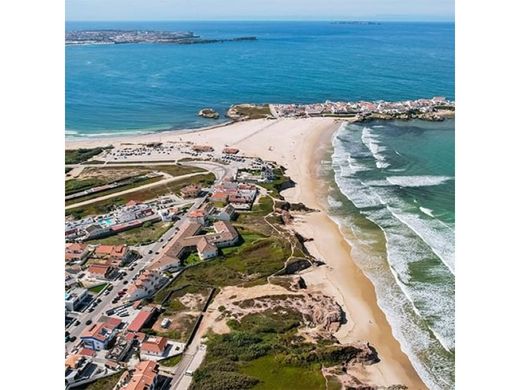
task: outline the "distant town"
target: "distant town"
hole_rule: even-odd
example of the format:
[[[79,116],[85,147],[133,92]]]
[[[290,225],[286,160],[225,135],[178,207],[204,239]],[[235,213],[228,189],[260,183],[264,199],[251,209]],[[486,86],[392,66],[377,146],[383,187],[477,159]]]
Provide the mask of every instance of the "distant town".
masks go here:
[[[227,112],[226,116],[234,120],[243,120],[265,118],[275,119],[280,118],[315,117],[331,117],[344,118],[351,121],[386,120],[401,119],[399,120],[419,119],[431,121],[441,121],[446,118],[453,117],[455,112],[455,103],[443,97],[434,97],[430,99],[422,99],[391,102],[381,100],[375,101],[358,101],[354,102],[342,101],[337,102],[329,101],[322,103],[300,104],[240,104],[232,106]]]
[[[74,31],[66,32],[66,45],[88,45],[115,44],[138,44],[142,43],[157,44],[192,44],[215,43],[246,40],[256,40],[256,37],[251,36],[221,39],[214,39],[202,38],[192,32],[177,32],[161,31],[139,30],[83,30],[79,31]]]

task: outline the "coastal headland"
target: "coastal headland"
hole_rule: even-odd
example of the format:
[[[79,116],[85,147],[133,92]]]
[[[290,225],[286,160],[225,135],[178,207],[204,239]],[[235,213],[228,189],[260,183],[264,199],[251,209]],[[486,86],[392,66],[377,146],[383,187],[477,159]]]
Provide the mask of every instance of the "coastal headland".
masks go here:
[[[403,385],[410,389],[427,389],[394,335],[385,315],[378,305],[374,287],[358,267],[351,255],[351,249],[338,227],[327,214],[326,197],[328,184],[319,177],[319,169],[331,145],[331,138],[344,121],[356,121],[356,118],[306,117],[276,115],[271,119],[257,119],[241,121],[225,126],[196,131],[171,131],[142,135],[81,140],[66,140],[66,149],[91,148],[112,146],[111,155],[124,148],[140,148],[144,145],[191,143],[195,145],[209,145],[216,150],[235,148],[243,155],[260,158],[265,161],[273,161],[286,169],[285,173],[295,185],[280,192],[287,202],[301,203],[316,212],[295,214],[292,224],[295,231],[307,239],[304,246],[313,257],[322,261],[324,265],[305,270],[302,274],[309,291],[318,291],[327,296],[333,297],[343,310],[347,320],[334,335],[341,344],[349,345],[367,343],[377,351],[379,363],[364,366],[362,370],[351,373],[364,384],[371,386],[384,386]],[[162,161],[181,160],[185,155],[155,155],[145,153],[118,159],[118,163],[125,162]],[[274,107],[274,114],[281,114],[281,107]],[[108,163],[102,158],[98,163]],[[240,294],[239,288],[232,294]]]
[[[202,38],[192,32],[147,31],[135,30],[92,30],[70,31],[66,33],[65,41],[66,45],[95,45],[118,44],[140,44],[144,43],[151,44],[177,44],[181,45],[198,44],[218,43],[240,41],[253,41],[257,38],[253,36],[249,36],[230,38]]]
[[[429,121],[441,121],[455,116],[455,104],[444,97],[434,97],[430,99],[421,99],[392,102],[379,100],[375,101],[345,101],[304,104],[239,104],[231,106],[225,115],[233,120],[244,120],[264,118],[282,118],[327,117],[347,119],[353,122],[364,122],[374,120],[406,120],[417,119]]]

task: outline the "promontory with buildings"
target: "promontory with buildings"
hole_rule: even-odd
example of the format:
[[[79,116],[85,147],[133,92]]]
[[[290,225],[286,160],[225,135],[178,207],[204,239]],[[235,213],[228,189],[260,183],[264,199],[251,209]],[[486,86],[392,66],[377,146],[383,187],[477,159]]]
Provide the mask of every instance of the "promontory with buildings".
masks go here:
[[[344,118],[356,122],[372,120],[393,120],[398,119],[402,120],[417,119],[432,121],[441,121],[447,118],[454,117],[455,111],[455,102],[449,100],[444,97],[434,97],[430,99],[421,99],[392,102],[380,100],[374,101],[345,101],[303,104],[239,104],[231,106],[225,115],[233,120],[242,120],[266,118],[294,118],[317,117],[331,117]]]

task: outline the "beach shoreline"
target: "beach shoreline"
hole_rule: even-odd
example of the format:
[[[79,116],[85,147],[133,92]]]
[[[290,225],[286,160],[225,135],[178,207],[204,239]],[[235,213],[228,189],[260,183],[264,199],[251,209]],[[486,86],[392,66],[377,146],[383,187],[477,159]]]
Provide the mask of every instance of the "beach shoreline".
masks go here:
[[[331,145],[332,137],[344,121],[340,121],[333,118],[307,118],[299,119],[253,120],[197,130],[181,131],[177,130],[146,134],[95,139],[65,140],[67,149],[158,142],[191,142],[211,145],[216,149],[231,146],[238,148],[242,154],[276,162],[286,168],[286,173],[297,185],[281,193],[290,202],[300,202],[318,211],[295,216],[293,228],[304,237],[314,239],[305,244],[312,255],[324,261],[324,265],[303,273],[303,277],[308,285],[319,288],[326,294],[334,297],[346,313],[347,324],[340,329],[336,336],[341,343],[350,343],[367,340],[377,351],[381,361],[377,364],[365,367],[365,377],[358,378],[370,385],[376,386],[405,385],[412,389],[423,389],[427,388],[413,367],[410,360],[393,334],[391,327],[384,313],[378,304],[374,285],[355,263],[351,255],[351,249],[334,220],[328,215],[326,203],[328,184],[319,174],[319,168]]]

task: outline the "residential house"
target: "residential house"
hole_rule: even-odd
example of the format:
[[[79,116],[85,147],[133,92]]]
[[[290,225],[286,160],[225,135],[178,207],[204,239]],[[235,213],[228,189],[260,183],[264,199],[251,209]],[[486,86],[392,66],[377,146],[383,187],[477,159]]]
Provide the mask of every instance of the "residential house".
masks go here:
[[[210,201],[217,203],[222,203],[226,204],[228,200],[228,195],[225,191],[217,190],[213,192],[209,198]]]
[[[83,332],[80,337],[85,347],[91,349],[98,351],[107,348],[111,340],[114,338],[121,323],[121,320],[116,318],[108,317],[104,322],[100,322],[91,325],[86,328]]]
[[[141,309],[139,313],[129,325],[126,331],[133,332],[138,332],[144,327],[148,324],[153,317],[155,313],[155,307],[146,307]]]
[[[199,195],[201,191],[201,186],[193,184],[181,188],[180,192],[182,197],[186,199],[187,198],[197,198]]]
[[[205,238],[201,238],[197,244],[197,251],[198,255],[201,260],[204,260],[215,257],[218,255],[218,249],[216,245],[208,241],[208,239],[204,237]]]
[[[109,279],[110,276],[114,268],[110,265],[105,263],[93,263],[95,264],[91,264],[88,268],[88,272],[89,276],[98,279],[105,280]]]
[[[162,280],[161,273],[154,270],[148,269],[141,272],[137,278],[130,286],[127,291],[126,300],[130,302],[149,296],[153,293],[160,287]]]
[[[68,263],[78,263],[82,264],[87,259],[90,252],[86,244],[78,243],[67,243],[65,246],[65,261]]]
[[[151,356],[160,357],[164,356],[166,349],[168,340],[164,337],[154,336],[149,336],[141,345],[140,350],[142,354],[151,355]]]
[[[158,379],[159,365],[153,361],[141,361],[136,367],[134,371],[131,372],[127,375],[116,385],[115,390],[156,390],[157,381]]]
[[[70,290],[65,293],[65,306],[66,310],[73,311],[77,309],[84,301],[88,295],[88,290],[84,288],[75,288]]]
[[[214,219],[226,221],[230,221],[234,218],[236,214],[235,209],[232,205],[229,204],[223,208],[218,211],[217,213],[212,216]]]
[[[100,245],[95,248],[94,255],[96,258],[109,260],[114,266],[118,266],[127,262],[131,254],[131,252],[126,245]]]

